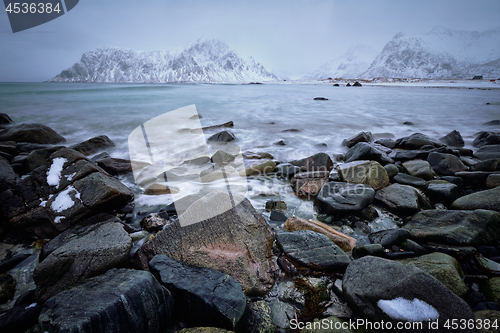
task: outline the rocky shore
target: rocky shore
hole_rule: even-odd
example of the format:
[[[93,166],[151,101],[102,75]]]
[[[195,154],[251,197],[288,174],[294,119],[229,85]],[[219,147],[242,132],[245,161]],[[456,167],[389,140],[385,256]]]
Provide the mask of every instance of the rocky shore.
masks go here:
[[[278,183],[294,193],[298,201],[313,204],[315,220],[289,213],[292,203],[281,199],[278,193],[261,193],[270,197],[262,214],[247,197],[230,196],[233,206],[193,224],[183,225],[180,217],[218,208],[227,199],[224,193],[205,191],[183,198],[181,202],[138,214],[133,206],[136,195],[169,195],[183,190],[157,181],[132,189],[123,184],[117,177],[130,174],[137,167],[147,169],[152,166],[111,157],[105,152],[115,145],[105,134],[68,147],[63,136],[43,124],[15,124],[7,114],[0,114],[0,332],[289,332],[381,332],[392,331],[435,332],[497,332],[500,325],[500,133],[489,130],[498,120],[483,124],[485,130],[476,134],[472,149],[465,148],[462,136],[456,129],[440,139],[417,133],[399,139],[388,133],[360,132],[343,141],[343,154],[316,153],[298,160],[277,162],[268,152],[233,152],[231,142],[239,140],[232,132],[233,121],[206,129],[212,132],[208,142],[219,148],[211,157],[184,162],[204,170],[198,174],[168,173],[168,179],[196,179],[207,185],[233,175]]]

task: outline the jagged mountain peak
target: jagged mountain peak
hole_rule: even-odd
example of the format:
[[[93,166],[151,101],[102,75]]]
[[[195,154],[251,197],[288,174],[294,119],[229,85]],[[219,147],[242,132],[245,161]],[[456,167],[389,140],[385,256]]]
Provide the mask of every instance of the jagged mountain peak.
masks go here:
[[[279,80],[277,76],[269,72],[251,57],[242,57],[230,49],[228,45],[219,40],[201,38],[180,50],[175,51],[136,51],[128,49],[109,47],[100,48],[84,53],[80,61],[68,69],[63,71],[49,81],[62,82],[196,82],[209,83],[265,81]]]

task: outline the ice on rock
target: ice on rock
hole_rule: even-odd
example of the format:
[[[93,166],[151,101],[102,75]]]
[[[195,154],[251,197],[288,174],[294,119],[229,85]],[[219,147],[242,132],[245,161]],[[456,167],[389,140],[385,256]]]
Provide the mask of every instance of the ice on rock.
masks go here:
[[[64,163],[68,161],[64,158],[60,157],[58,158],[53,159],[52,164],[47,172],[47,181],[48,185],[54,186],[58,188]]]
[[[379,300],[377,303],[378,307],[393,319],[397,319],[409,321],[419,321],[434,320],[439,318],[439,314],[435,308],[423,301],[416,298],[411,301],[400,297],[390,300]]]
[[[51,206],[52,210],[56,212],[61,212],[66,210],[70,208],[74,205],[75,202],[73,200],[70,195],[71,192],[74,192],[74,197],[78,199],[82,199],[80,197],[80,193],[72,186],[68,186],[65,190],[60,192],[52,203]]]

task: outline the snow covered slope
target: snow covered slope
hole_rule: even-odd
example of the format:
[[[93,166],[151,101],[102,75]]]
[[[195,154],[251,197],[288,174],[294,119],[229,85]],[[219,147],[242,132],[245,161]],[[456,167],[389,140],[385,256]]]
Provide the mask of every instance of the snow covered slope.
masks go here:
[[[309,73],[302,78],[302,80],[337,78],[341,77],[347,79],[352,79],[357,78],[367,70],[372,62],[379,53],[369,45],[359,44],[353,47],[352,47],[343,55],[324,64],[312,72]]]
[[[218,83],[265,81],[279,80],[277,76],[269,72],[252,58],[239,56],[224,43],[217,40],[207,40],[201,39],[178,52],[164,51],[142,52],[111,47],[103,48],[84,53],[81,60],[49,81],[54,82],[185,82]]]
[[[386,45],[367,71],[361,76],[365,78],[383,77],[388,78],[415,78],[448,79],[471,78],[476,75],[481,75],[485,78],[500,78],[500,69],[498,65],[500,61],[500,27],[482,32],[454,30],[439,26],[424,36],[412,36],[399,33]]]

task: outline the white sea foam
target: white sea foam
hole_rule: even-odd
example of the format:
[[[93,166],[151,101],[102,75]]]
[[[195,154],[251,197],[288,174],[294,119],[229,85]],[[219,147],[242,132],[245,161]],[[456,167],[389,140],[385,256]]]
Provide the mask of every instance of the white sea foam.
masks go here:
[[[68,161],[64,158],[61,157],[53,159],[52,164],[47,172],[47,181],[48,185],[55,186],[57,189],[59,186],[60,180],[63,167],[64,163]]]
[[[378,307],[393,319],[397,319],[411,321],[415,321],[434,320],[439,318],[439,314],[437,310],[433,307],[427,303],[423,301],[416,298],[411,301],[400,297],[390,300],[379,300],[377,303]]]

